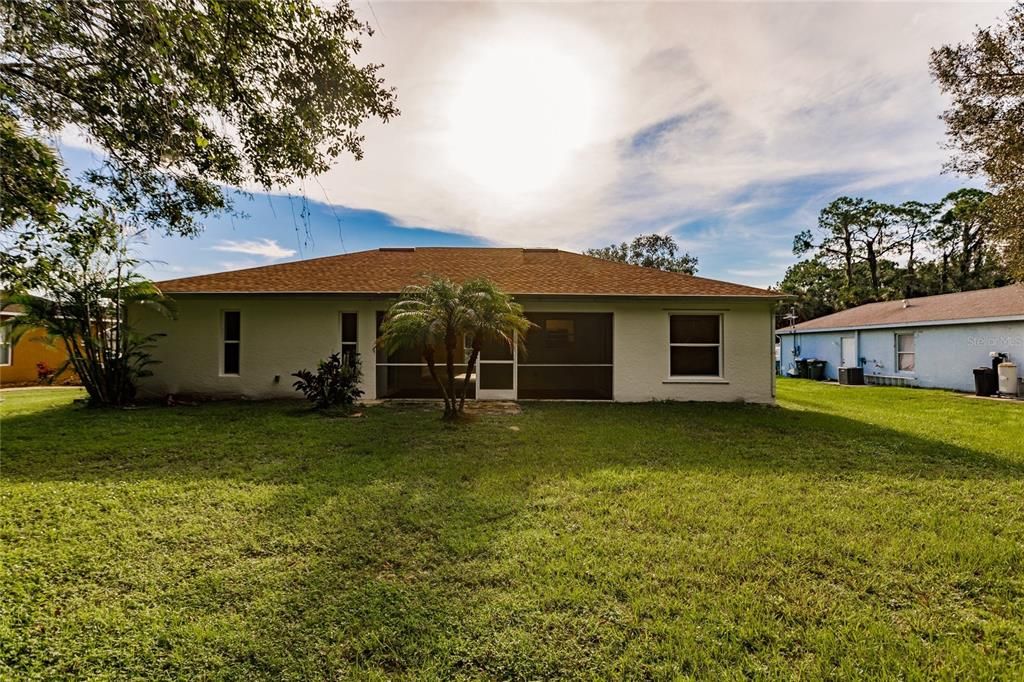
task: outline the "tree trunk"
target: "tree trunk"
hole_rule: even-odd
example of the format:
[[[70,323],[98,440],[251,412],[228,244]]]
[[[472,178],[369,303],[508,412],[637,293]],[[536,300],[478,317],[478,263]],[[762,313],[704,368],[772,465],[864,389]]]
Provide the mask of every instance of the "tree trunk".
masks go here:
[[[438,375],[436,369],[434,348],[429,347],[424,349],[423,354],[424,359],[428,367],[428,371],[441,390],[444,403],[444,415],[446,418],[450,415],[451,409],[450,407],[449,396],[444,383]]]
[[[904,298],[911,298],[916,282],[915,261],[915,252],[914,235],[910,236],[908,258],[903,290]]]
[[[959,266],[959,279],[958,286],[961,291],[965,290],[968,279],[970,263],[972,256],[972,240],[969,227],[965,226],[962,231],[961,242],[961,250]]]
[[[878,270],[878,262],[873,241],[868,241],[866,245],[867,253],[867,259],[872,286],[877,300],[879,294],[880,284]]]
[[[448,388],[447,392],[450,397],[451,404],[450,407],[446,405],[446,417],[452,418],[457,414],[457,398],[455,388],[454,368],[455,366],[454,359],[456,340],[454,333],[449,333],[446,337],[446,364]]]
[[[463,384],[458,409],[460,413],[464,411],[464,406],[469,384],[479,355],[479,349],[478,344],[474,341],[467,367],[466,375]],[[478,385],[477,390],[480,390]]]
[[[853,284],[853,247],[851,234],[847,225],[844,235],[844,254],[846,278],[848,288],[852,288]]]

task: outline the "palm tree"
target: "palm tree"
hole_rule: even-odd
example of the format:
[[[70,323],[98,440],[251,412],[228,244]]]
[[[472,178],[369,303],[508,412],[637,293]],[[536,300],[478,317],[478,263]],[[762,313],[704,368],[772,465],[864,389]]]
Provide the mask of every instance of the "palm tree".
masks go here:
[[[447,278],[433,277],[427,284],[405,287],[397,302],[391,306],[382,325],[378,345],[389,352],[402,348],[417,348],[427,365],[431,376],[440,389],[444,403],[444,419],[456,418],[464,408],[465,398],[482,343],[488,340],[501,340],[510,344],[523,337],[531,324],[524,316],[520,306],[488,280],[478,279],[460,285]],[[455,381],[455,357],[459,338],[472,337],[472,348],[461,393],[457,395]],[[436,363],[439,351],[444,353],[446,375],[443,380],[438,374]]]
[[[516,344],[525,350],[524,341],[527,332],[533,324],[524,316],[522,306],[514,302],[511,297],[498,289],[490,280],[478,279],[465,283],[462,287],[462,293],[467,311],[464,332],[471,339],[470,354],[458,406],[459,412],[463,411],[467,392],[482,346],[485,342],[496,341],[508,345],[510,349]]]
[[[152,308],[170,316],[174,308],[151,281],[120,274],[114,281],[99,283],[94,287],[76,285],[60,291],[53,299],[22,292],[9,295],[8,302],[21,306],[22,313],[12,326],[12,338],[14,343],[32,329],[42,329],[45,333],[44,342],[49,346],[62,345],[69,359],[52,374],[52,380],[73,369],[88,394],[90,404],[119,406],[131,403],[136,396],[137,380],[152,375],[148,367],[155,363],[149,352],[162,334],[139,334],[127,322],[125,312],[129,305]]]
[[[4,297],[3,305],[18,304],[24,310],[13,327],[15,341],[29,329],[42,328],[46,333],[46,342],[51,345],[62,344],[69,360],[53,374],[54,378],[69,369],[74,369],[88,394],[90,403],[97,405],[126,405],[134,400],[138,379],[149,375],[148,366],[155,362],[149,352],[160,334],[143,335],[134,330],[127,320],[128,307],[147,307],[168,315],[173,315],[173,305],[153,283],[134,271],[139,262],[128,255],[129,237],[109,213],[85,213],[48,240],[40,241],[30,261],[21,271],[11,290]]]

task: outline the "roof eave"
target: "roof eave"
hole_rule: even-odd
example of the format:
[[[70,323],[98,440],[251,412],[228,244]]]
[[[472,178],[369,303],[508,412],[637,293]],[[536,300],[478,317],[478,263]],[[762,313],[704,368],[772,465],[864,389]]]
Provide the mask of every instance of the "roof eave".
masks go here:
[[[556,292],[513,292],[508,295],[515,296],[544,297],[616,298],[650,298],[657,299],[680,298],[700,298],[764,300],[780,301],[792,298],[792,296],[767,292],[763,294],[670,293],[666,294],[608,292],[604,293]],[[174,296],[193,295],[224,295],[239,296],[248,295],[271,296],[314,295],[364,296],[368,297],[383,296],[387,297],[400,295],[401,291],[334,291],[324,290],[292,291],[261,290],[255,291],[223,290],[193,291],[163,289],[163,293]]]
[[[904,322],[892,322],[846,326],[841,326],[814,328],[787,327],[777,329],[777,333],[784,334],[819,333],[851,331],[877,329],[885,329],[930,326],[941,326],[1008,322],[1019,321],[1024,321],[1024,315],[1011,315],[1009,316],[982,317],[955,319],[946,319]]]

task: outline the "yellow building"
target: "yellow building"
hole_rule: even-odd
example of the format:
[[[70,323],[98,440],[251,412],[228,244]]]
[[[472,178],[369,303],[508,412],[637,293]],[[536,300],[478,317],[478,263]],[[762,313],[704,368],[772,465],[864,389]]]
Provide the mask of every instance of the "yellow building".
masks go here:
[[[66,362],[68,355],[59,342],[53,345],[47,343],[45,332],[41,329],[33,329],[22,335],[16,343],[12,343],[11,326],[21,313],[17,306],[11,305],[0,311],[0,386],[5,387],[12,386],[35,385],[42,383],[40,375],[57,370]],[[62,384],[77,383],[77,377],[70,371],[59,378],[56,383]]]

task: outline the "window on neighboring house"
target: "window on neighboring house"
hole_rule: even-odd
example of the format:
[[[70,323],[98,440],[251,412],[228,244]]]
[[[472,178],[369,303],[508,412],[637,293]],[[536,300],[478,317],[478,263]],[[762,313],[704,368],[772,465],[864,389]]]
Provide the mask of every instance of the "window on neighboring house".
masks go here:
[[[896,334],[897,362],[898,371],[909,372],[915,371],[915,337],[913,333]]]
[[[357,338],[357,313],[341,313],[341,353],[343,361],[347,364],[354,362],[358,351]]]
[[[721,315],[671,314],[670,319],[670,375],[674,377],[696,376],[701,377],[714,377],[721,376]]]
[[[240,375],[240,311],[223,311],[222,331],[223,335],[222,370],[222,375]]]
[[[12,347],[9,335],[9,331],[5,325],[0,325],[0,366],[8,366],[12,364]]]

